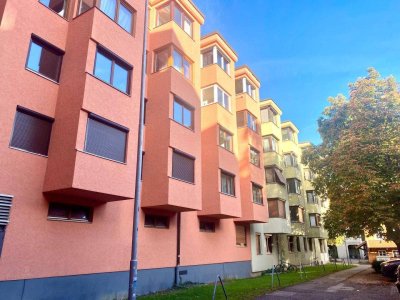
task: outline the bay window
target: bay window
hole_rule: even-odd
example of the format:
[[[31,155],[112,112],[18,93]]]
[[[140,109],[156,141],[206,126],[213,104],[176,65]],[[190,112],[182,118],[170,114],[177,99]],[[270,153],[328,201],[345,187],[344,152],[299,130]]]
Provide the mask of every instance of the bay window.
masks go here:
[[[278,152],[278,141],[274,136],[270,135],[263,137],[263,152]]]
[[[183,74],[185,78],[190,79],[191,77],[191,64],[187,58],[179,51],[173,46],[169,46],[167,47],[156,51],[155,54],[154,68],[155,72],[160,71],[169,67],[172,67],[182,74]]]
[[[256,100],[256,89],[253,84],[251,84],[249,80],[245,77],[241,78],[240,78],[235,81],[236,94],[245,93],[246,93],[251,97]]]
[[[260,112],[261,112],[261,122],[263,123],[272,122],[275,124],[277,124],[277,113],[272,107],[268,106],[267,108],[262,108]]]
[[[282,131],[282,137],[283,141],[291,141],[295,142],[295,133],[292,128],[286,127],[288,128],[283,128]]]
[[[218,103],[222,106],[229,111],[231,110],[230,99],[230,97],[222,88],[215,84],[202,90],[202,106],[208,105],[214,103]]]
[[[214,46],[210,48],[205,50],[202,54],[203,64],[202,66],[205,67],[212,64],[216,64],[222,68],[227,74],[230,74],[230,61],[226,56],[217,46]]]

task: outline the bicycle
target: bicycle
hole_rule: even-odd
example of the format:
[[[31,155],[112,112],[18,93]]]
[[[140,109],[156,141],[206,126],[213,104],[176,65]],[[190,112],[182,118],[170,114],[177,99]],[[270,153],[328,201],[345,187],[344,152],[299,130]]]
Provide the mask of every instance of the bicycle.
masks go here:
[[[281,261],[280,264],[276,265],[275,268],[275,272],[279,273],[290,272],[295,272],[299,269],[298,268],[296,265],[288,263]]]

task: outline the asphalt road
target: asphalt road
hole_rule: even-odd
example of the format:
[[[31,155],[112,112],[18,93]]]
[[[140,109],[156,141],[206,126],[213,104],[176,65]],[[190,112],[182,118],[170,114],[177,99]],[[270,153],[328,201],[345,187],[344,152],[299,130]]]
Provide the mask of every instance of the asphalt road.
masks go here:
[[[361,265],[348,270],[342,271],[305,283],[282,289],[265,295],[256,299],[259,300],[275,300],[291,299],[322,300],[329,299],[336,300],[361,299],[400,300],[400,296],[394,284],[379,274],[375,273],[369,265]]]

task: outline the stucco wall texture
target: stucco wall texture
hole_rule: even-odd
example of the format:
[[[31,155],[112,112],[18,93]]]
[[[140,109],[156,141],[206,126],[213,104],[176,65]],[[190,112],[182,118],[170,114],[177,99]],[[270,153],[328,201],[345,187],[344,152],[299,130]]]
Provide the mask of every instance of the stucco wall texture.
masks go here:
[[[237,129],[236,112],[246,109],[256,116],[259,124],[258,95],[259,82],[247,67],[235,72],[236,54],[218,33],[201,39],[200,30],[205,18],[190,0],[151,0],[148,9],[141,0],[124,0],[134,11],[134,31],[131,35],[96,6],[78,16],[79,0],[68,1],[66,18],[62,17],[38,1],[2,0],[0,4],[0,165],[0,194],[13,195],[11,213],[0,258],[0,281],[26,280],[81,275],[116,273],[119,282],[129,268],[131,245],[141,81],[145,10],[149,10],[149,35],[147,47],[146,114],[142,201],[139,229],[139,269],[158,276],[173,276],[177,262],[178,232],[180,236],[180,268],[193,270],[186,279],[196,281],[212,281],[218,272],[224,271],[228,277],[243,277],[251,274],[250,224],[268,221],[266,194],[263,190],[264,205],[254,205],[252,197],[252,183],[264,186],[264,169],[255,167],[249,163],[249,144],[262,152],[261,135],[246,128]],[[18,105],[54,119],[48,156],[37,155],[9,147]],[[121,163],[99,157],[85,152],[88,116],[92,113],[129,129],[126,150],[126,161]],[[26,63],[32,34],[37,36],[64,52],[59,83],[26,69]],[[125,94],[94,76],[96,50],[99,44],[132,67],[130,92]],[[55,202],[92,207],[94,220],[88,223],[68,222],[48,220],[48,211],[50,202]],[[155,70],[155,52],[164,47],[175,47],[190,62],[191,77],[187,78],[171,65],[160,71]],[[189,183],[172,177],[172,156],[175,149],[194,158],[194,183]],[[193,23],[191,36],[172,19],[157,27],[157,9],[169,3],[180,8]],[[201,89],[214,84],[221,86],[230,96],[231,110],[224,109],[218,102],[201,107]],[[216,45],[230,60],[230,74],[215,64],[202,68],[201,51]],[[186,128],[173,119],[174,100],[177,97],[191,107],[193,112],[193,128]],[[235,98],[235,78],[246,76],[257,88],[255,100],[243,94]],[[235,176],[235,195],[226,195],[221,192],[221,169]],[[168,228],[154,228],[144,225],[146,214],[167,216],[169,220]],[[230,152],[219,145],[219,127],[233,133],[233,148]],[[237,246],[235,227],[238,223],[246,228],[246,246]],[[215,223],[215,232],[200,231],[200,221]],[[160,287],[170,286],[173,278],[160,282]],[[178,228],[178,213],[182,218]],[[39,285],[45,285],[47,281],[39,281]]]

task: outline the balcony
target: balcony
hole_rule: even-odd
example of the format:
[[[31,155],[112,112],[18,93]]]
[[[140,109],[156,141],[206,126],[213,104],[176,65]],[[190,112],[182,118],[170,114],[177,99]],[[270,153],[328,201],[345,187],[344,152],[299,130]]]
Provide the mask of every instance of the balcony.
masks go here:
[[[305,228],[305,224],[303,223],[296,222],[292,222],[291,225],[291,234],[294,235],[305,235],[306,231]]]
[[[241,93],[236,95],[236,111],[248,110],[249,112],[258,118],[259,118],[260,114],[259,102],[246,93]]]
[[[301,194],[289,193],[288,196],[289,202],[291,206],[298,205],[304,207],[305,205],[305,200],[303,196],[303,195],[302,191]]]
[[[283,160],[281,155],[276,152],[264,152],[263,155],[264,166],[269,166],[276,165],[278,168],[283,169],[285,168]]]
[[[286,166],[284,169],[283,173],[286,179],[287,178],[296,178],[302,181],[302,176],[301,171],[299,166]]]
[[[287,190],[285,186],[277,183],[268,183],[266,186],[267,198],[271,199],[274,198],[288,199],[288,197]]]
[[[281,145],[283,153],[287,153],[292,152],[298,155],[300,151],[300,149],[296,143],[290,140],[286,140],[288,141],[282,141]]]
[[[262,135],[272,135],[278,138],[279,139],[281,139],[281,130],[275,123],[271,122],[264,122],[266,123],[261,123],[261,129]]]
[[[289,220],[285,218],[286,219],[280,218],[269,218],[268,223],[263,224],[264,228],[264,232],[280,234],[287,234],[291,233],[291,225]]]

